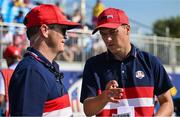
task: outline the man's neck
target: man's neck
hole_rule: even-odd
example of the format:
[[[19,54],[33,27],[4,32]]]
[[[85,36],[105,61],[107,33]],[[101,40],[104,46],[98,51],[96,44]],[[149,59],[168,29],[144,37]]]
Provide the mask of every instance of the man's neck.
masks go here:
[[[126,57],[127,58],[131,50],[131,45],[128,45],[127,48],[123,49],[125,50],[120,50],[118,53],[114,54],[116,59],[121,60],[119,61],[123,61]]]
[[[33,47],[38,51],[47,59],[48,59],[48,61],[52,63],[52,62],[56,56],[56,54],[52,52],[49,48],[42,46],[38,46],[40,47]]]
[[[54,55],[50,52],[43,50],[38,50],[47,60],[48,58],[48,61],[52,63],[53,59],[54,61],[55,56],[56,55]]]

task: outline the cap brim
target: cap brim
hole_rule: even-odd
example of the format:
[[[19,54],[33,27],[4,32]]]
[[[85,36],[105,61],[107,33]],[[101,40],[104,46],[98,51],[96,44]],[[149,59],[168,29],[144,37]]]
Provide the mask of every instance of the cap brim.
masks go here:
[[[81,24],[75,22],[67,21],[62,21],[58,24],[64,25],[68,27],[68,29],[71,29],[81,27]]]
[[[114,29],[119,27],[121,24],[113,23],[107,23],[100,25],[95,28],[92,33],[93,34],[97,32],[100,28],[110,28]]]

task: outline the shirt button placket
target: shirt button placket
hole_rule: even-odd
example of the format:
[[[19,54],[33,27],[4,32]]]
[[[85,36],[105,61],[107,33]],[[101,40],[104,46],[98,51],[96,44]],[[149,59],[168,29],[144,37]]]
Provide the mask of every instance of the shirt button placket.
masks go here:
[[[126,80],[125,82],[126,78],[125,71],[125,66],[123,62],[121,64],[121,72],[122,84],[124,88],[125,86],[125,84]]]
[[[121,70],[122,78],[124,79],[125,78],[124,73],[125,75],[125,71],[124,66],[125,68],[123,61],[121,64]]]

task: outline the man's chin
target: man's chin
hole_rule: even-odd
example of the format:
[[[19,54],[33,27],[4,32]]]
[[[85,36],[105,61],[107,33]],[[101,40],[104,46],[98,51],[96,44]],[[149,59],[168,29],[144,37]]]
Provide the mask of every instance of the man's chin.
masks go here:
[[[111,53],[115,54],[120,53],[121,53],[123,49],[122,48],[119,48],[115,49],[110,49]]]

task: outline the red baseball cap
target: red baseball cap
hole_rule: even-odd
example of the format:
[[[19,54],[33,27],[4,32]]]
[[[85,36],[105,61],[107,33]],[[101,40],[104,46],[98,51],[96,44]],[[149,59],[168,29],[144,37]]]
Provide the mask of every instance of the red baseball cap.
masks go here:
[[[4,52],[3,55],[5,59],[8,57],[13,57],[11,58],[15,57],[13,58],[17,57],[21,57],[21,49],[15,46],[7,46],[7,47]]]
[[[99,30],[99,28],[103,28],[101,27],[108,28],[113,28],[113,29],[117,28],[121,25],[124,24],[128,24],[129,26],[129,21],[128,17],[123,10],[118,9],[114,8],[109,8],[107,9],[106,9],[98,16],[97,25],[95,29],[93,30],[92,34],[93,34]]]
[[[24,22],[24,26],[25,24],[27,28],[29,28],[35,26],[41,26],[43,24],[57,24],[64,25],[68,26],[68,29],[74,28],[78,26],[80,26],[80,24],[78,23],[69,21],[60,9],[60,8],[54,5],[48,4],[43,4],[38,6],[31,9],[31,10],[25,17]]]

